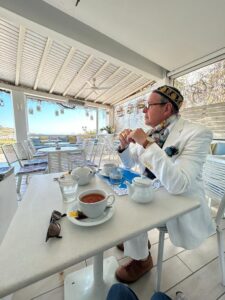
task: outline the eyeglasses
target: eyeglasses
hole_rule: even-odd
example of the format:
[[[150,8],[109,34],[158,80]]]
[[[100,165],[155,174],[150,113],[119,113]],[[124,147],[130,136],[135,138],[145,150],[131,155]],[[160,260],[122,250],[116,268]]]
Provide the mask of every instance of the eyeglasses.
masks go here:
[[[59,235],[61,230],[61,226],[60,225],[57,221],[59,221],[61,218],[66,216],[66,214],[62,214],[58,211],[54,210],[51,215],[50,222],[47,233],[46,238],[46,242],[47,242],[49,238],[55,237],[57,238],[61,238],[63,237]]]
[[[164,105],[169,102],[165,102],[163,103],[149,103],[145,106],[143,110],[147,110],[151,108],[151,106],[160,105]]]

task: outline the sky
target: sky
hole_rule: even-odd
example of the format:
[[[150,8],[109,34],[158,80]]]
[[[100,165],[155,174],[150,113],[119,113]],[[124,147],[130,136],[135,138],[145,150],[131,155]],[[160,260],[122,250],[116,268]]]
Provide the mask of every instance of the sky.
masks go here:
[[[69,109],[64,109],[64,114],[60,113],[61,106],[51,102],[44,101],[40,102],[29,99],[27,101],[27,109],[28,129],[29,133],[44,134],[73,134],[84,133],[85,130],[90,131],[96,130],[96,109],[85,109],[82,107],[77,107],[73,110]],[[3,107],[0,106],[0,126],[14,128],[14,122],[13,107],[11,98],[10,94],[0,91],[0,98],[5,102]],[[99,128],[106,126],[108,122],[108,117],[105,110],[99,110]],[[37,105],[41,105],[41,111],[37,111]],[[29,113],[30,109],[34,110],[33,111],[33,115]],[[55,113],[56,109],[59,113],[58,117]],[[94,118],[91,121],[91,115]],[[86,115],[88,111],[88,116]]]
[[[3,100],[4,104],[4,106],[0,106],[0,126],[14,128],[14,120],[13,107],[10,93],[7,93],[0,90],[0,100]]]

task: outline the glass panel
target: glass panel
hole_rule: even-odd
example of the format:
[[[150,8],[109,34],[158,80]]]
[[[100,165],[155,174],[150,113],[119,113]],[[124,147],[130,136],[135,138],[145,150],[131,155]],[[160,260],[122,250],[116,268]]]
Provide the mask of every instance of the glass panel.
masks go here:
[[[101,133],[101,129],[106,127],[109,123],[109,116],[108,112],[104,109],[98,109],[98,127],[99,133]]]
[[[13,104],[11,94],[10,92],[2,90],[0,90],[0,146],[4,144],[10,144],[15,142],[16,141],[15,136],[15,124],[14,119]],[[5,158],[1,150],[0,151],[0,163],[6,162]]]
[[[184,104],[182,108],[194,107],[198,106],[207,105],[218,103],[225,102],[225,88],[224,90],[225,82],[225,59],[217,62],[179,77],[174,80],[174,86],[178,88],[182,93],[185,99]]]
[[[15,141],[15,126],[14,119],[13,104],[10,92],[5,92],[7,91],[0,90],[0,145],[5,144],[14,143]]]
[[[96,109],[88,109],[88,115],[87,110],[83,107],[77,106],[73,109],[65,108],[56,103],[48,101],[42,101],[27,98],[27,106],[28,126],[30,135],[35,134],[58,135],[63,135],[86,134],[88,135],[96,133]]]

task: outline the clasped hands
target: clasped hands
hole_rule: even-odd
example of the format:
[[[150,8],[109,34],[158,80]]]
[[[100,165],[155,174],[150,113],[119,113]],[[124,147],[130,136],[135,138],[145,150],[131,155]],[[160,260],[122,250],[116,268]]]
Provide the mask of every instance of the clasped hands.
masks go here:
[[[145,143],[146,139],[149,136],[142,130],[144,129],[139,128],[135,130],[128,129],[124,129],[119,135],[119,138],[121,146],[121,147],[119,148],[124,149],[129,146],[130,143],[136,143],[142,145]]]

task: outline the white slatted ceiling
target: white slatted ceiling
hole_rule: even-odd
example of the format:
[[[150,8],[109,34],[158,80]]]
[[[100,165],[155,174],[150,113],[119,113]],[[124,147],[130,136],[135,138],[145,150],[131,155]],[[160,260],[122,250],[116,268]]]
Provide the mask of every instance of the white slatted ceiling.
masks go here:
[[[75,81],[73,85],[68,92],[68,94],[72,95],[77,93],[80,89],[80,88],[84,86],[88,79],[89,80],[94,77],[95,74],[98,70],[105,62],[105,60],[101,59],[93,58],[91,61],[82,72],[80,76],[79,75],[79,80]]]
[[[142,87],[142,80],[136,81],[142,75],[136,74],[132,74],[130,70],[111,63],[100,57],[91,57],[89,53],[85,53],[78,49],[71,49],[71,45],[65,45],[54,40],[52,41],[46,36],[44,36],[27,28],[22,28],[22,35],[19,38],[20,26],[11,23],[4,19],[0,18],[0,80],[15,84],[17,60],[18,44],[20,38],[21,56],[20,64],[18,64],[17,73],[17,84],[42,91],[65,95],[95,102],[112,104],[111,100],[116,100],[118,96],[127,95],[138,89],[139,83]],[[88,86],[87,82],[94,78],[96,79],[96,85],[102,87],[113,87],[108,90],[100,90],[96,93],[86,88]],[[150,81],[146,77],[143,81]]]
[[[184,118],[194,122],[202,124],[206,126],[212,130],[214,135],[215,140],[216,139],[225,139],[225,103],[218,103],[216,104],[206,105],[198,107],[187,108],[182,110],[181,114]]]
[[[38,71],[44,49],[47,39],[38,34],[35,33],[29,30],[27,30],[25,34],[25,36],[23,48],[23,52],[21,65],[20,78],[19,83],[25,86],[34,86],[35,81]]]
[[[108,81],[107,79],[106,83],[107,81],[107,86],[113,86],[119,84],[123,79],[125,77],[129,74],[133,73],[132,72],[126,69],[122,69],[117,75],[118,76],[114,77]],[[115,88],[112,88],[108,90],[104,90],[97,95],[95,94],[91,96],[93,97],[90,99],[98,102],[102,102],[106,100],[108,96],[112,95],[112,90]]]
[[[71,81],[75,75],[75,74],[79,72],[79,71],[82,67],[87,59],[88,59],[89,55],[82,52],[78,50],[76,50],[76,51],[72,58],[67,67],[64,71],[63,74],[60,79],[55,88],[55,92],[60,93],[66,89],[68,85]]]
[[[38,86],[42,89],[48,91],[49,91],[54,81],[64,62],[69,52],[70,48],[69,46],[62,45],[56,42],[53,42],[49,52],[48,55],[47,60],[44,66],[40,81]]]
[[[113,96],[113,98],[109,98],[108,101],[113,104],[113,103],[118,101],[118,98],[122,100],[123,99],[131,94],[129,91],[131,90],[135,90],[139,87],[143,85],[147,84],[148,80],[142,77],[137,81],[136,81],[133,83],[129,85],[128,85],[127,89],[126,87],[115,96],[117,97]]]
[[[122,92],[122,93],[126,90],[127,86],[129,86],[133,84],[136,80],[140,78],[140,76],[136,74],[131,74],[131,75],[128,79],[124,81],[116,87],[106,100],[106,101],[103,102],[108,103],[109,103],[111,98],[115,99],[113,98],[115,97]]]
[[[108,64],[102,71],[98,76],[97,78],[97,82],[100,86],[105,87],[110,87],[111,85],[109,84],[110,78],[118,69],[118,67],[112,64]],[[81,94],[81,98],[82,96],[85,100],[90,99],[94,100],[91,97],[93,96],[101,93],[101,90],[98,92],[97,93],[92,91],[93,90],[87,90],[87,91],[83,93],[85,94]]]
[[[2,19],[0,19],[0,66],[1,64],[0,73],[0,78],[3,79],[7,81],[15,82],[16,63],[17,55],[17,51],[18,39],[19,31],[18,27],[14,26],[13,24]]]

